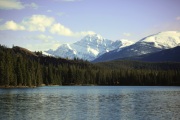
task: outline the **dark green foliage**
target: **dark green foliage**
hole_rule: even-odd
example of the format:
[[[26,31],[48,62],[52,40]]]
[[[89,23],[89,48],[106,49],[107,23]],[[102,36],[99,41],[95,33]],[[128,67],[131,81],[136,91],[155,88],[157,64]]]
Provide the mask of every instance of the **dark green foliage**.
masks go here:
[[[86,61],[81,60],[76,58],[73,60],[69,60],[60,58],[56,58],[47,56],[43,56],[41,52],[34,53],[23,48],[17,47],[10,49],[0,45],[0,86],[41,86],[42,84],[49,85],[176,85],[180,85],[180,63],[152,63],[133,61],[116,61],[104,63],[92,64]]]
[[[141,70],[142,68],[142,70],[146,69],[153,70],[180,70],[180,63],[178,62],[161,62],[157,63],[151,62],[133,61],[127,60],[119,60],[115,61],[105,62],[95,63],[95,65],[106,68],[107,69],[137,69],[135,70],[139,69]]]

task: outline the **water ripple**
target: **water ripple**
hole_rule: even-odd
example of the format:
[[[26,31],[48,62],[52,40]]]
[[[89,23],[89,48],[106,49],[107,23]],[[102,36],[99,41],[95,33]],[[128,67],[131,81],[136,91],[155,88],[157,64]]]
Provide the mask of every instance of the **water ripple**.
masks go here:
[[[179,115],[180,108],[180,87],[105,87],[90,87],[72,86],[70,87],[43,87],[31,89],[30,88],[24,89],[0,89],[0,119],[5,120],[40,120],[93,120],[128,120],[162,120],[167,119],[180,120],[180,113]]]

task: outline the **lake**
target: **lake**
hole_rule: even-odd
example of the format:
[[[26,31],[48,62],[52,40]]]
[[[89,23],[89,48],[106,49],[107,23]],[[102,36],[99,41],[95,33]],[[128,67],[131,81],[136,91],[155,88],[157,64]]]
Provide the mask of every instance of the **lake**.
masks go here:
[[[152,87],[145,86],[141,87],[137,86],[136,87],[126,86],[54,86],[52,87],[24,88],[0,89],[0,119],[3,120],[166,120],[170,119],[175,120],[180,120],[180,87],[158,87],[160,86]]]

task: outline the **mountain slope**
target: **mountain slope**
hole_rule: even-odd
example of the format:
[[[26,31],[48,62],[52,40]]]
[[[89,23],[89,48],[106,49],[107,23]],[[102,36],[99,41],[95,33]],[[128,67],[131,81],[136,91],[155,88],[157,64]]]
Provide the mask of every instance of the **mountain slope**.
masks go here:
[[[111,60],[122,58],[134,56],[137,56],[150,53],[157,52],[166,49],[172,48],[180,45],[180,32],[174,31],[166,31],[168,32],[163,32],[153,35],[146,37],[142,39],[134,44],[119,50],[119,49],[114,50],[104,54],[100,56],[92,62],[110,61]]]
[[[180,53],[179,55],[180,51],[180,46],[177,46],[177,47],[169,49],[163,50],[158,52],[152,53],[147,54],[134,57],[126,58],[123,59],[134,60],[142,61],[155,62],[180,62]]]
[[[119,49],[132,44],[133,42],[126,40],[120,40],[114,41],[106,39],[105,40],[102,36],[95,34],[93,35],[88,35],[84,37],[84,38],[79,41],[76,42],[72,44],[64,44],[60,46],[54,51],[50,50],[46,51],[46,52],[55,56],[59,56],[64,58],[68,58],[72,59],[76,57],[77,58],[78,58],[91,61],[92,60],[93,60],[99,56],[107,52],[111,51],[115,49]]]

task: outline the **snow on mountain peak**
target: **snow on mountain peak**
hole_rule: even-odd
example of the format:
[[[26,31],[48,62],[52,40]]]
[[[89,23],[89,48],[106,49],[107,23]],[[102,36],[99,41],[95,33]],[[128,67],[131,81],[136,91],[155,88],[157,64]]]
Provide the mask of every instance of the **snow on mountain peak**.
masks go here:
[[[121,50],[123,48],[131,45],[135,43],[131,41],[126,39],[119,39],[121,40],[116,40],[120,42],[119,48],[116,50],[117,52]],[[115,44],[116,44],[116,43],[115,42]]]
[[[92,34],[88,35],[81,39],[81,42],[87,42],[96,43],[100,43],[101,44],[104,40],[104,39],[101,35],[97,34]]]
[[[76,57],[83,59],[88,60],[90,61],[93,60],[99,56],[105,53],[113,50],[116,49],[120,48],[122,46],[126,46],[127,44],[126,45],[127,40],[122,40],[114,41],[106,39],[104,39],[101,35],[95,34],[91,34],[86,36],[79,41],[76,42],[72,44],[64,44],[58,47],[58,49],[53,52],[54,51],[50,51],[50,54],[54,54],[53,55],[62,57],[67,58],[74,59],[72,58]]]
[[[164,32],[161,32],[157,34],[149,36],[139,41],[139,42],[144,43],[153,43],[154,45],[154,47],[160,48],[164,48],[166,49],[175,47],[179,45],[180,45],[180,32],[176,31],[168,31]]]
[[[122,48],[133,44],[135,43],[131,41],[126,39],[122,39],[120,40],[122,44],[120,47]]]
[[[58,47],[59,48],[54,51],[52,50],[46,51],[50,54],[56,56],[60,56],[60,57],[73,59],[75,57],[81,58],[82,59],[91,61],[99,57],[103,59],[108,58],[108,59],[111,58],[112,59],[116,57],[126,57],[140,55],[159,51],[165,49],[174,48],[172,47],[180,46],[180,31],[167,31],[165,32],[161,32],[144,38],[134,44],[133,42],[125,39],[122,39],[114,41],[106,39],[104,39],[101,35],[95,34],[91,34],[86,36],[79,41],[76,42],[72,44],[64,44]],[[106,53],[105,58],[101,56],[103,54]],[[118,53],[118,55],[115,54]]]

